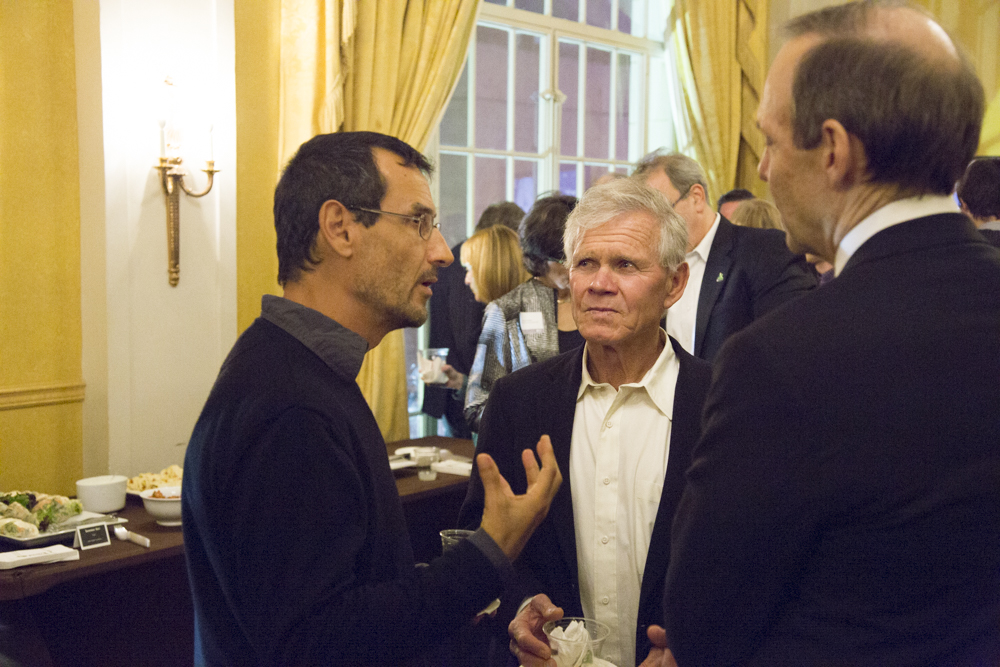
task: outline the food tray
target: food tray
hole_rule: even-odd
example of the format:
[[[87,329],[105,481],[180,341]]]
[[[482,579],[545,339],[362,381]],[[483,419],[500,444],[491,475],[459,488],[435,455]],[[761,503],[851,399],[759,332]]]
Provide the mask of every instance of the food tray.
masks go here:
[[[128,519],[87,511],[83,511],[82,513],[58,525],[57,529],[46,532],[34,537],[26,538],[17,538],[9,536],[0,535],[0,550],[22,549],[48,546],[52,544],[72,544],[76,528],[82,525],[92,525],[104,523],[110,526],[125,523]]]

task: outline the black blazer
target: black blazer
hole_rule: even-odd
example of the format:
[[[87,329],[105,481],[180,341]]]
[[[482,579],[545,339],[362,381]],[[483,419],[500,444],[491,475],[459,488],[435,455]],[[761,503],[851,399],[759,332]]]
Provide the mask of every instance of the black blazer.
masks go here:
[[[979,232],[991,245],[1000,247],[1000,230],[980,229],[979,228]]]
[[[429,303],[429,347],[439,348],[444,347],[449,348],[447,363],[463,374],[468,375],[472,365],[481,328],[485,305],[476,301],[471,289],[465,284],[465,270],[460,261],[462,242],[451,249],[455,259],[451,265],[438,270],[437,277]],[[422,412],[437,418],[442,417],[448,409],[447,403],[451,390],[425,385]],[[457,414],[461,414],[460,406]]]
[[[547,517],[532,536],[515,564],[519,581],[505,591],[497,623],[503,648],[507,646],[506,628],[524,597],[543,592],[569,616],[582,616],[578,585],[576,549],[571,486],[569,476],[570,445],[578,391],[581,383],[583,347],[527,367],[500,379],[491,393],[481,423],[477,451],[491,454],[515,494],[524,493],[527,484],[520,456],[524,448],[533,449],[541,435],[549,434],[564,479]],[[692,448],[700,432],[700,414],[710,378],[710,365],[686,353],[676,341],[669,339],[681,362],[675,394],[668,463],[660,503],[650,542],[641,589],[635,654],[640,662],[651,648],[645,631],[648,625],[662,623],[662,593],[670,550],[670,527],[684,484],[684,473],[690,462]],[[475,466],[460,516],[460,525],[477,526],[482,518],[483,488]]]
[[[774,308],[816,287],[818,283],[814,272],[803,255],[795,255],[787,248],[784,232],[748,228],[735,225],[723,217],[720,221],[709,254],[699,294],[695,338],[695,356],[712,361],[727,338]]]
[[[878,232],[858,249],[836,280],[755,322],[728,340],[717,358],[698,445],[674,527],[665,602],[668,641],[679,665],[1000,665],[1000,259],[1000,253],[985,242],[965,216],[945,213],[909,221]]]

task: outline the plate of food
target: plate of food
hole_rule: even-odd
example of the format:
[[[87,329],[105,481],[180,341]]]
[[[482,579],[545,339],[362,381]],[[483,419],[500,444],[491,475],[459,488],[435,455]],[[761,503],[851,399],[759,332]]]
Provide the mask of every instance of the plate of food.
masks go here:
[[[134,496],[139,497],[142,492],[149,489],[155,489],[163,487],[181,486],[183,471],[181,466],[175,464],[163,469],[158,473],[142,473],[129,479],[127,483],[127,494]]]
[[[59,543],[72,543],[75,530],[81,525],[104,523],[111,525],[125,523],[125,519],[83,510],[81,503],[77,500],[63,496],[25,491],[0,492],[0,546],[8,548],[34,548]]]

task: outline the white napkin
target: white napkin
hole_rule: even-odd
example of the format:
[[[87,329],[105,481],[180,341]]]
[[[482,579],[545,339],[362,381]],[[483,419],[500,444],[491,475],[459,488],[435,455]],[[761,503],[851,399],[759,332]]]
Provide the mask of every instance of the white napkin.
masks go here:
[[[465,476],[471,476],[472,468],[472,463],[451,459],[440,461],[431,464],[431,470],[443,473]]]

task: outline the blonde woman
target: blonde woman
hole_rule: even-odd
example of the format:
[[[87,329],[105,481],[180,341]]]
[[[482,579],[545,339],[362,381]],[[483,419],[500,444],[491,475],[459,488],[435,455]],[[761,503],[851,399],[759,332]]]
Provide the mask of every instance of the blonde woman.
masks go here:
[[[499,298],[531,277],[522,264],[522,253],[517,233],[501,224],[477,232],[462,244],[460,259],[462,265],[466,270],[465,284],[469,286],[478,302],[486,304]]]
[[[760,199],[752,199],[741,202],[733,214],[730,221],[737,225],[745,227],[763,229],[774,229],[785,231],[781,216],[777,208],[768,201]]]

